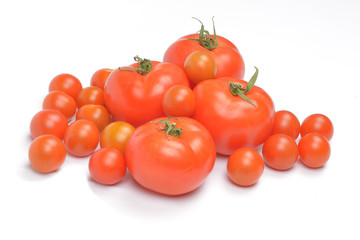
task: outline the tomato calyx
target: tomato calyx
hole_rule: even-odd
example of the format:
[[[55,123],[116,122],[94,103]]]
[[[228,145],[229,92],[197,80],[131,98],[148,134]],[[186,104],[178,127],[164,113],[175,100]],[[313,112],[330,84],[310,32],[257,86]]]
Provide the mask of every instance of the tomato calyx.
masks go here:
[[[258,73],[258,69],[259,68],[255,67],[256,71],[255,72],[248,83],[247,84],[245,88],[244,87],[243,88],[241,84],[232,82],[228,82],[229,89],[231,93],[235,96],[238,96],[242,98],[246,101],[253,105],[255,108],[256,106],[245,94],[249,93],[253,86],[254,86],[257,79]]]
[[[134,60],[139,63],[139,66],[136,68],[120,68],[119,66],[119,70],[136,71],[138,71],[139,74],[144,75],[145,75],[151,71],[152,67],[152,65],[151,60],[147,59],[143,59],[138,56],[136,56],[135,55]]]
[[[160,128],[156,126],[155,126],[158,130],[163,131],[164,131],[168,139],[170,140],[169,134],[170,135],[176,137],[180,137],[180,136],[182,133],[182,128],[178,127],[177,129],[176,127],[176,123],[174,123],[174,122],[170,124],[169,119],[172,118],[179,121],[181,120],[174,117],[169,117],[164,121],[165,120],[160,120],[154,121],[154,123],[158,123],[158,122],[164,125],[164,128]]]
[[[199,21],[201,25],[201,28],[199,32],[199,37],[200,38],[196,39],[189,38],[189,40],[197,41],[198,42],[205,48],[211,51],[212,50],[216,48],[218,48],[221,46],[218,46],[217,37],[214,22],[214,16],[212,19],[213,25],[214,37],[212,38],[209,32],[210,31],[205,30],[204,27],[203,23],[198,19],[194,17],[193,18]]]

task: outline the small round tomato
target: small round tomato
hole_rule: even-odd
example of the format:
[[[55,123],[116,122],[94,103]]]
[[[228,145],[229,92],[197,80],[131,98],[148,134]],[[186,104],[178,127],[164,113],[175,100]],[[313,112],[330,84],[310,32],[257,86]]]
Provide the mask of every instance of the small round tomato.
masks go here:
[[[108,185],[113,185],[121,181],[125,175],[126,171],[126,165],[124,157],[122,153],[118,150],[114,148],[103,148],[94,152],[89,161],[89,169],[91,177],[97,182],[101,184]]]
[[[227,165],[227,172],[229,177],[232,181],[238,185],[243,186],[250,186],[256,183],[261,176],[263,172],[264,168],[264,163],[262,158],[258,152],[250,148],[240,148],[231,154],[228,160]]]
[[[89,104],[82,106],[78,111],[76,115],[77,120],[81,119],[85,119],[93,122],[98,128],[100,132],[109,124],[110,124],[111,120],[110,115],[108,111],[105,107],[101,105],[96,105]]]
[[[50,92],[45,98],[43,102],[43,109],[54,109],[58,110],[68,119],[72,118],[74,115],[76,111],[76,103],[74,99],[72,97],[65,93],[61,91],[56,90],[51,92]]]
[[[76,99],[78,95],[82,88],[82,85],[78,78],[70,74],[60,74],[53,78],[50,83],[49,88],[49,92],[56,90],[59,90],[64,92],[73,98]]]
[[[97,87],[101,89],[104,89],[105,84],[108,77],[113,70],[114,69],[110,69],[104,68],[105,69],[101,69],[95,72],[92,76],[90,85],[93,86]]]
[[[318,133],[310,133],[306,135],[300,140],[299,145],[300,159],[303,164],[311,168],[319,168],[323,166],[328,160],[330,156],[331,150],[330,145],[326,138],[322,135]]]
[[[215,60],[209,52],[201,51],[196,51],[192,53],[186,58],[186,59],[184,63],[184,70],[189,79],[190,80],[195,84],[208,79],[212,79],[215,77],[217,69]]]
[[[265,163],[272,168],[278,170],[287,170],[293,167],[297,160],[299,155],[298,147],[294,139],[288,135],[282,134],[277,134],[269,137],[265,142],[263,146],[262,152]]]
[[[31,135],[34,139],[35,138],[41,135],[50,134],[62,139],[64,135],[64,133],[68,125],[67,119],[66,118],[62,113],[57,110],[51,109],[47,109],[49,110],[43,110],[37,113],[32,119],[30,125],[30,129]]]
[[[97,87],[90,86],[92,87],[89,87],[82,89],[78,95],[77,100],[76,98],[77,105],[79,108],[86,104],[103,105],[104,103],[104,95],[103,90]]]
[[[321,114],[312,114],[305,119],[301,125],[300,131],[302,137],[309,133],[317,132],[324,136],[329,141],[330,141],[332,137],[334,132],[334,128],[332,123],[330,119],[326,116]]]
[[[284,134],[289,136],[293,138],[293,139],[297,139],[298,136],[300,132],[300,123],[296,116],[292,113],[288,111],[282,110],[284,111],[277,111],[275,114],[274,122],[271,135],[280,134]]]
[[[101,148],[110,147],[116,148],[124,154],[125,154],[125,148],[128,141],[131,136],[135,130],[133,126],[128,123],[120,121],[117,121],[110,124],[104,128],[101,134],[100,139],[100,144]]]
[[[31,143],[28,154],[29,160],[32,167],[39,172],[48,173],[57,170],[63,163],[66,157],[66,151],[65,147],[63,143],[60,139],[53,135],[43,135],[38,137]]]
[[[169,116],[176,117],[191,117],[195,110],[196,104],[195,100],[195,96],[193,92],[189,87],[181,85],[177,85],[172,87],[165,93],[162,104],[164,112]]]
[[[79,157],[83,157],[88,155],[92,153],[96,148],[98,144],[99,140],[99,131],[97,127],[93,122],[86,120],[80,119],[82,120],[77,120],[70,124],[66,130],[64,136],[64,141],[66,148],[68,152],[75,156]]]

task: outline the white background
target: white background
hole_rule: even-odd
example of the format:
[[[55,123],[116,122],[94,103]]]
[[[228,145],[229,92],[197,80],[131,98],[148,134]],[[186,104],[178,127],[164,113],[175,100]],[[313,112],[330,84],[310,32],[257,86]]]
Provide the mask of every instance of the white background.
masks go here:
[[[0,62],[1,102],[0,219],[0,239],[326,239],[332,237],[336,239],[359,239],[360,205],[359,111],[360,67],[360,2],[355,0],[331,1],[164,1],[15,1],[0,2]],[[335,127],[335,134],[331,143],[332,155],[325,167],[316,170],[308,169],[298,162],[291,171],[279,172],[266,167],[262,178],[255,186],[248,188],[237,187],[228,180],[226,173],[226,158],[218,158],[213,170],[205,183],[193,193],[180,197],[168,197],[152,193],[139,187],[128,173],[122,183],[111,187],[101,186],[91,181],[87,170],[88,158],[79,159],[69,156],[59,171],[45,175],[34,172],[28,163],[27,152],[30,144],[29,125],[32,116],[41,109],[41,103],[47,93],[49,81],[56,75],[64,72],[73,74],[81,80],[84,87],[89,85],[91,74],[101,68],[114,68],[132,63],[132,56],[138,55],[160,61],[167,47],[179,37],[199,30],[200,26],[193,16],[202,19],[208,30],[212,30],[210,17],[215,16],[217,33],[236,44],[244,58],[246,66],[245,79],[250,79],[256,65],[260,71],[257,84],[272,96],[277,110],[289,110],[296,114],[300,121],[312,113],[323,113],[331,118]]]

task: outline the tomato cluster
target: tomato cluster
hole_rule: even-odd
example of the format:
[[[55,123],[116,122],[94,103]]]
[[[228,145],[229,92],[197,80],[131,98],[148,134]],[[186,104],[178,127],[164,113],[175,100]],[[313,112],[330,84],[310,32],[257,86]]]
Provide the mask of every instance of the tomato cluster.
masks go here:
[[[250,186],[256,183],[264,171],[264,164],[276,170],[289,170],[300,159],[305,166],[316,168],[323,166],[330,157],[330,147],[329,142],[333,135],[333,126],[329,118],[321,114],[310,115],[301,125],[296,116],[288,111],[275,111],[274,103],[269,95],[262,89],[255,85],[259,71],[255,67],[255,72],[248,82],[244,81],[244,61],[235,45],[225,38],[214,34],[208,33],[201,22],[200,33],[185,36],[179,39],[168,48],[161,62],[135,57],[136,63],[114,69],[103,68],[95,72],[90,81],[91,86],[83,88],[79,79],[69,74],[60,74],[53,78],[49,85],[49,92],[43,102],[43,110],[35,114],[30,124],[31,135],[34,139],[29,150],[29,160],[32,167],[39,172],[48,173],[58,170],[65,160],[67,153],[77,157],[91,156],[89,160],[89,172],[94,181],[106,185],[112,185],[121,181],[128,169],[134,179],[142,186],[153,191],[168,195],[179,195],[193,191],[203,183],[213,168],[217,154],[228,155],[227,172],[231,181],[240,186]],[[296,140],[300,133],[302,138],[297,145]],[[262,145],[262,155],[257,151]]]

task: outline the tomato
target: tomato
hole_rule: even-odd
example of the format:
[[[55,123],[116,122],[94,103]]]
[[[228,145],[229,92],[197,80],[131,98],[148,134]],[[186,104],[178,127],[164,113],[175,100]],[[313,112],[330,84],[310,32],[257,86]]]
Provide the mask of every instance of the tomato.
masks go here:
[[[124,157],[122,153],[118,150],[114,148],[103,148],[94,152],[89,161],[89,169],[91,177],[97,182],[101,184],[108,185],[113,185],[120,182],[125,175],[126,171],[126,165]]]
[[[212,169],[215,162],[216,152],[214,144],[210,134],[205,127],[198,122],[190,118],[180,117],[177,119],[158,118],[137,128],[132,136],[129,140],[126,148],[125,157],[128,168],[135,180],[141,185],[146,188],[156,192],[168,195],[178,195],[193,191],[201,185]]]
[[[322,135],[318,133],[310,133],[306,135],[300,140],[298,147],[299,147],[300,159],[303,164],[311,168],[319,168],[321,167],[329,160],[331,151],[330,145],[326,138]]]
[[[66,118],[62,113],[57,110],[51,109],[47,110],[43,110],[37,113],[32,119],[30,125],[30,130],[32,138],[35,138],[41,135],[50,134],[51,134],[61,139],[63,138],[64,134],[65,131],[68,125],[67,119]]]
[[[274,122],[271,135],[278,134],[284,134],[289,136],[296,140],[300,132],[300,123],[296,116],[292,113],[288,111],[282,110],[284,111],[277,111],[275,114]]]
[[[293,167],[293,166],[297,161],[299,154],[298,146],[293,138],[287,135],[283,134],[276,134],[269,137],[265,142],[262,149],[262,153],[265,163],[272,168],[278,170],[287,170]]]
[[[86,120],[80,119],[82,120],[77,120],[70,124],[66,130],[64,136],[64,141],[67,151],[73,155],[79,157],[83,157],[88,155],[92,153],[96,148],[98,144],[99,140],[99,132],[97,126],[93,122]]]
[[[76,115],[77,120],[81,119],[85,119],[94,122],[100,132],[108,125],[110,124],[111,120],[110,115],[108,111],[104,106],[100,105],[95,105],[89,104],[81,107],[78,111]]]
[[[122,152],[124,155],[125,153],[125,148],[128,141],[131,136],[135,130],[133,126],[128,123],[120,121],[117,121],[112,123],[105,127],[101,134],[100,139],[100,144],[101,148],[103,148],[110,147],[115,148]]]
[[[177,117],[181,116],[186,117],[191,117],[195,110],[196,104],[195,100],[195,96],[193,92],[189,87],[181,85],[177,85],[170,88],[165,94],[163,99],[162,106],[164,111],[168,116]]]
[[[65,147],[63,143],[60,139],[53,135],[43,135],[38,137],[31,143],[28,154],[29,160],[32,167],[37,171],[43,173],[47,173],[52,172],[60,168],[64,161],[66,157],[66,151]]]
[[[250,148],[240,148],[232,153],[229,158],[227,164],[227,172],[230,179],[236,184],[242,186],[250,186],[256,183],[261,176],[264,170],[264,163],[262,158],[258,152]]]
[[[101,89],[104,89],[105,84],[108,77],[113,70],[114,69],[110,69],[104,68],[105,69],[101,69],[95,72],[92,76],[90,85],[93,86],[97,87]]]
[[[61,91],[56,90],[51,92],[45,97],[45,98],[43,102],[43,109],[55,109],[60,111],[67,119],[71,119],[74,115],[76,111],[76,103],[74,99],[67,94]]]
[[[329,141],[333,138],[334,129],[333,125],[331,121],[327,116],[320,114],[312,114],[305,119],[301,125],[300,131],[302,137],[309,133],[311,133],[316,132],[322,134]]]
[[[210,53],[203,51],[196,51],[192,53],[186,58],[184,65],[184,70],[187,75],[189,79],[192,83],[196,84],[204,80],[211,79],[215,78],[216,72],[216,64],[215,60]]]
[[[272,100],[268,94],[260,88],[253,85],[256,79],[257,71],[249,82],[250,83],[234,78],[220,78],[216,80],[206,80],[198,84],[193,90],[195,95],[197,105],[193,117],[207,128],[211,134],[215,142],[217,152],[225,155],[229,155],[237,149],[242,147],[255,148],[260,145],[270,136],[273,124],[274,116],[274,105]]]
[[[201,51],[209,53],[214,59],[216,63],[216,74],[215,78],[228,77],[233,77],[243,79],[245,71],[244,61],[236,46],[231,42],[225,38],[215,34],[215,26],[214,29],[214,35],[210,35],[205,32],[203,24],[200,22],[202,27],[198,34],[190,34],[179,39],[166,50],[163,61],[175,64],[183,69],[184,69],[184,63],[190,54],[197,51]]]
[[[162,103],[165,92],[171,87],[177,85],[182,85],[189,86],[189,82],[185,73],[180,68],[173,64],[167,63],[162,63],[136,57],[136,60],[140,62],[124,68],[114,70],[109,76],[104,90],[105,104],[114,119],[127,122],[136,127],[154,119],[165,115],[162,107]]]
[[[91,86],[83,89],[80,91],[76,99],[77,106],[80,108],[81,107],[87,104],[102,105],[104,104],[104,95],[103,90],[97,87],[95,87]]]
[[[80,81],[74,76],[70,74],[60,74],[53,78],[50,83],[49,88],[49,92],[56,90],[59,90],[64,92],[70,96],[75,99],[81,90],[82,89],[82,85]]]

